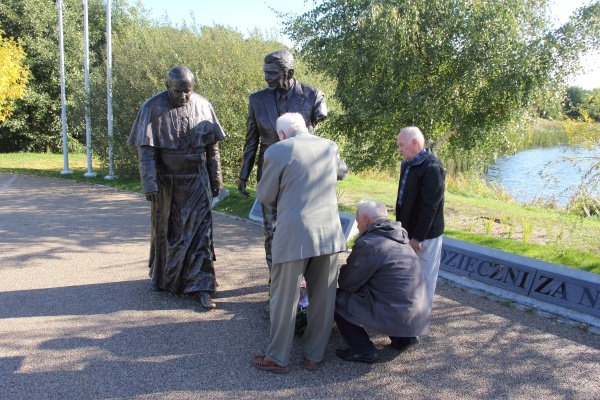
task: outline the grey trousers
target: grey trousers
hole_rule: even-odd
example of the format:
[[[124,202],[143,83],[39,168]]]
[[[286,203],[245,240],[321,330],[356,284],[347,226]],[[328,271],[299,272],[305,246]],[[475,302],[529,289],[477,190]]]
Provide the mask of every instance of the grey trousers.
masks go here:
[[[428,310],[431,312],[434,300],[434,297],[441,260],[441,252],[443,239],[443,235],[432,239],[427,239],[422,242],[423,248],[417,253],[425,281],[427,290]]]
[[[307,316],[307,325],[301,342],[304,355],[309,360],[318,362],[322,361],[329,338],[332,330],[335,305],[338,270],[338,253],[282,263],[274,264],[271,271],[270,308],[270,343],[265,354],[280,365],[285,366],[289,364],[291,348],[294,336],[295,323],[301,280],[305,277],[309,301],[309,305],[306,310]]]

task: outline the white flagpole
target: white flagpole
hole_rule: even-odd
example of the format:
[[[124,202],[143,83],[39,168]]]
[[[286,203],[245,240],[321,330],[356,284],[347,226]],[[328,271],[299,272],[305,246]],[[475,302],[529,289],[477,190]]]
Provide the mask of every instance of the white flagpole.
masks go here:
[[[72,174],[73,170],[69,170],[68,157],[68,148],[67,125],[66,106],[65,83],[64,60],[64,51],[63,28],[62,14],[63,6],[62,0],[57,0],[56,3],[58,11],[59,37],[59,52],[60,74],[61,98],[61,106],[62,134],[63,148],[64,168],[61,174]]]
[[[110,180],[116,179],[113,170],[113,118],[112,95],[112,50],[111,27],[111,0],[107,0],[106,21],[107,59],[107,119],[108,125],[107,129],[108,137],[108,148],[109,168],[109,172],[105,179]]]
[[[87,171],[84,175],[84,177],[95,177],[96,173],[92,172],[92,157],[91,134],[90,109],[89,67],[89,39],[88,16],[88,5],[87,0],[82,0],[84,17],[84,65],[85,87],[85,115],[86,137],[87,167]]]

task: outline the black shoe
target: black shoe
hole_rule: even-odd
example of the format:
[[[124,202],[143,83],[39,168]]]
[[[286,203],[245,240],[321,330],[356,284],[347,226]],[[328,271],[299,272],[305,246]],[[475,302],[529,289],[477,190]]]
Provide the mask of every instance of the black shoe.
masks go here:
[[[355,353],[350,347],[345,349],[336,349],[336,356],[341,359],[346,361],[359,362],[370,364],[374,363],[378,359],[377,354],[374,350],[372,353]]]
[[[209,292],[199,292],[194,296],[195,300],[199,302],[203,308],[208,309],[215,309],[216,305],[212,300]]]
[[[419,344],[420,340],[418,336],[414,336],[416,337],[410,337],[400,338],[396,341],[391,343],[390,347],[400,352],[401,352],[405,351],[411,347]]]

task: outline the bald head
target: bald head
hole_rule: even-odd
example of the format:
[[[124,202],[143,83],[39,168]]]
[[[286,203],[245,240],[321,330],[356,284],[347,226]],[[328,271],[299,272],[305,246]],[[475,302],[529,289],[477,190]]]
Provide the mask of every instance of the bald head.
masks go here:
[[[169,94],[169,98],[175,105],[180,106],[186,105],[193,91],[194,83],[194,75],[186,66],[176,66],[170,70],[167,76],[166,87]]]
[[[194,76],[190,69],[184,66],[174,66],[168,73],[167,78],[167,82],[174,82],[185,81],[194,83]]]

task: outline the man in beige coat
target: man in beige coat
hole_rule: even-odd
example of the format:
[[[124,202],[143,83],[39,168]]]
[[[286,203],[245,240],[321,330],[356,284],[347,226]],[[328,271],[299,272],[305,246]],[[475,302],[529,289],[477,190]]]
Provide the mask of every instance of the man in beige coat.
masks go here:
[[[289,360],[293,338],[300,285],[303,275],[306,281],[309,300],[307,311],[307,325],[302,340],[305,369],[316,370],[323,357],[332,328],[335,303],[338,268],[338,253],[347,249],[346,242],[339,218],[336,192],[337,180],[344,179],[348,171],[346,166],[339,156],[337,145],[332,141],[314,136],[308,132],[301,114],[287,113],[278,118],[276,127],[280,140],[265,152],[262,177],[257,186],[257,198],[263,203],[277,209],[277,222],[272,245],[273,266],[271,272],[270,311],[270,342],[265,355],[253,357],[251,364],[259,369],[282,374],[290,370]]]

